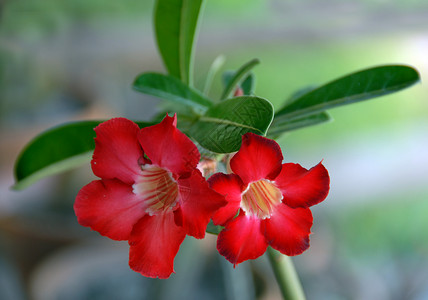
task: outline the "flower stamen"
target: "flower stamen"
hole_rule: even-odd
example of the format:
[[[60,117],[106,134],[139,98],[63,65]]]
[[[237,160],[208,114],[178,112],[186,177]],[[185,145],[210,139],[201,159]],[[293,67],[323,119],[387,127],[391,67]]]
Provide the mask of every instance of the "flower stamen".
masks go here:
[[[152,216],[168,210],[173,210],[177,204],[178,192],[178,186],[171,173],[164,169],[154,165],[144,165],[142,168],[142,173],[138,181],[133,186],[133,190],[134,194],[141,196],[145,203],[147,213]]]
[[[275,206],[281,203],[283,196],[280,190],[270,181],[266,179],[263,179],[258,181],[250,183],[247,188],[242,194],[241,202],[240,207],[244,210],[246,214],[254,215],[261,219],[270,218],[271,215]]]

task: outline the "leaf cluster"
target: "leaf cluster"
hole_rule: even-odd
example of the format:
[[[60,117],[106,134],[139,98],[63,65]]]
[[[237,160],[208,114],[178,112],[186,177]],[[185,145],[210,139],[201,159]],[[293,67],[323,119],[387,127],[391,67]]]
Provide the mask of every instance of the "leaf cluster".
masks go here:
[[[149,126],[155,123],[167,113],[178,112],[178,127],[197,143],[206,154],[229,153],[239,150],[242,135],[251,132],[272,138],[277,138],[286,132],[331,121],[327,110],[339,106],[378,97],[404,89],[419,81],[419,73],[410,66],[400,65],[377,66],[349,74],[320,86],[301,89],[284,102],[283,106],[275,112],[273,106],[267,99],[256,95],[254,67],[260,63],[258,59],[251,60],[235,71],[226,71],[223,75],[224,86],[220,99],[212,99],[208,96],[213,79],[224,63],[224,57],[218,57],[213,63],[208,73],[202,92],[193,86],[193,76],[194,46],[198,29],[199,18],[204,5],[204,0],[157,0],[154,9],[154,26],[158,49],[168,74],[150,73],[139,74],[133,83],[133,89],[139,92],[157,97],[169,103],[168,109],[152,120],[145,122],[137,122],[140,127]],[[88,161],[95,146],[93,139],[95,135],[93,128],[102,121],[86,121],[66,124],[53,128],[34,138],[23,150],[17,159],[15,167],[16,189],[21,189],[44,177],[73,168],[82,163]]]

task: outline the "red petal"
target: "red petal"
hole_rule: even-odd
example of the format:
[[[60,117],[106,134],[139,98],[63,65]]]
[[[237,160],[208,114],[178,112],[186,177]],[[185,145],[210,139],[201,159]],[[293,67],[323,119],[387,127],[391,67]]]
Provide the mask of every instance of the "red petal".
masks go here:
[[[102,123],[95,128],[96,135],[95,142],[95,148],[91,164],[94,174],[99,177],[105,179],[111,179],[116,178],[128,184],[133,184],[134,180],[141,170],[138,160],[143,156],[143,152],[137,138],[139,130],[138,125],[127,119],[123,118],[115,118]]]
[[[203,238],[205,235],[205,231],[211,217],[219,208],[227,204],[227,203],[223,196],[211,189],[205,179],[201,174],[199,170],[195,170],[191,175],[191,176],[184,179],[178,179],[177,181],[179,188],[179,207],[175,212],[175,220],[178,225],[183,227],[187,234],[195,237],[196,238]]]
[[[103,235],[115,240],[128,240],[134,224],[145,214],[143,204],[132,191],[132,187],[123,183],[115,179],[113,180],[99,180],[93,181],[81,189],[78,194],[74,205],[74,209],[79,223],[84,226],[87,226]]]
[[[130,267],[135,271],[140,273],[145,276],[154,278],[157,277],[163,279],[168,278],[174,270],[173,265],[174,259],[186,235],[183,229],[175,224],[172,212],[153,216],[146,215],[135,225],[129,240],[130,247],[129,262]]]
[[[179,175],[184,173],[193,171],[196,167],[199,161],[200,157],[199,151],[193,142],[184,134],[176,128],[176,115],[173,117],[166,116],[161,123],[141,129],[138,138],[146,154],[153,163],[174,173]]]
[[[230,174],[216,173],[209,178],[208,181],[212,189],[213,189],[220,194],[224,195],[227,201],[227,205],[220,208],[213,216],[213,221],[215,225],[222,225],[235,216],[240,208],[241,194],[244,188],[241,180],[238,176],[234,174]]]
[[[259,218],[246,216],[241,212],[239,216],[228,223],[226,225],[225,229],[218,235],[217,248],[220,254],[224,256],[229,261],[235,265],[249,259],[255,259],[262,255],[266,251],[267,245],[266,239],[261,231]]]
[[[291,256],[300,254],[309,247],[309,240],[310,230],[313,220],[311,212],[309,208],[291,208],[283,204],[279,204],[270,219],[266,219],[262,221],[262,228],[264,228],[266,238],[269,244],[275,249],[286,255]]]
[[[281,166],[283,157],[279,145],[274,141],[252,133],[248,133],[242,136],[242,144],[240,149],[233,157],[230,162],[231,170],[240,177],[246,187],[248,183],[262,179],[272,179],[276,177],[281,170]]]
[[[322,201],[327,197],[329,190],[329,183],[330,181],[328,173],[324,166],[320,163],[309,170],[302,167],[299,164],[287,163],[283,165],[282,170],[278,177],[274,181],[276,186],[280,189],[284,196],[283,203],[291,207],[308,207],[316,204]]]

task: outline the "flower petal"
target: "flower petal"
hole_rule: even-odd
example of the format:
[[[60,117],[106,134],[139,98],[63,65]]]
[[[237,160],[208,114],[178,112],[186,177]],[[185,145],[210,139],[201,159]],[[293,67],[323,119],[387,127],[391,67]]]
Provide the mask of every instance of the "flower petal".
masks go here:
[[[193,171],[196,167],[200,158],[200,154],[194,143],[183,133],[176,128],[176,114],[173,118],[167,115],[161,123],[141,129],[138,138],[146,154],[152,163],[167,169],[173,173],[180,175],[184,173]]]
[[[283,157],[279,145],[274,141],[252,133],[248,133],[242,136],[242,144],[240,149],[231,159],[230,164],[232,171],[240,177],[246,187],[248,183],[262,179],[273,179],[278,175],[281,170],[281,166]]]
[[[240,208],[241,194],[244,189],[241,179],[236,174],[229,174],[217,173],[213,175],[207,180],[210,185],[210,187],[220,194],[224,195],[228,204],[218,209],[212,218],[215,225],[222,225],[235,216]]]
[[[91,164],[94,174],[99,177],[105,179],[111,179],[116,178],[128,184],[132,184],[134,180],[141,170],[138,160],[144,155],[143,151],[137,139],[139,128],[137,124],[125,118],[115,118],[102,123],[95,128],[96,135],[95,142],[95,148]]]
[[[197,238],[203,238],[205,235],[205,231],[211,217],[219,208],[227,204],[227,203],[224,197],[210,188],[207,182],[198,169],[193,171],[189,177],[183,179],[179,178],[177,181],[179,189],[179,208],[174,212],[176,224],[183,227],[187,234]]]
[[[266,239],[261,232],[260,224],[260,220],[255,217],[246,216],[242,211],[239,216],[227,223],[225,229],[219,233],[217,244],[217,248],[220,254],[224,256],[229,261],[235,265],[249,259],[255,259],[262,255],[266,251],[267,245]]]
[[[74,205],[74,209],[79,223],[84,226],[87,226],[103,235],[115,240],[127,240],[135,223],[145,214],[143,204],[132,191],[132,187],[123,183],[116,179],[111,180],[96,180],[83,187],[77,195]]]
[[[266,219],[262,221],[262,227],[268,243],[275,249],[289,256],[299,255],[309,247],[309,240],[310,230],[313,220],[311,212],[309,208],[291,208],[283,204],[279,204],[270,219]]]
[[[129,258],[130,256],[129,265],[134,271],[138,272],[147,277],[157,277],[163,279],[168,278],[174,270],[173,265],[174,259],[186,235],[184,230],[175,224],[173,213],[170,212],[152,216],[145,215],[134,227],[129,240],[130,249]]]
[[[330,181],[328,172],[322,164],[322,162],[309,170],[302,167],[299,164],[288,163],[283,164],[282,171],[275,180],[275,185],[280,189],[284,197],[282,202],[291,207],[309,207],[322,201],[327,197],[329,190],[329,183]]]

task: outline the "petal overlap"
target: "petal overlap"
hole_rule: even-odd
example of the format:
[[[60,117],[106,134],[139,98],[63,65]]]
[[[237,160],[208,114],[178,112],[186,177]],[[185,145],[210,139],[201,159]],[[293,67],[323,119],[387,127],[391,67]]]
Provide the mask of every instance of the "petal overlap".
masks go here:
[[[241,212],[240,215],[231,221],[227,223],[225,228],[218,236],[217,248],[220,254],[224,256],[228,260],[235,265],[249,259],[255,259],[262,255],[266,250],[268,245],[264,236],[261,231],[261,222],[258,218],[246,216]]]
[[[127,240],[135,223],[144,215],[144,205],[132,191],[132,187],[123,183],[115,178],[111,180],[96,180],[83,187],[79,192],[75,200],[74,209],[79,223],[84,226],[87,226],[103,235],[115,240]]]
[[[226,204],[226,201],[223,196],[211,189],[199,170],[194,170],[189,177],[177,180],[179,187],[179,208],[175,214],[176,222],[182,226],[186,233],[196,238],[204,238],[206,227],[211,217],[215,211]]]
[[[216,173],[208,179],[208,183],[209,183],[212,189],[225,196],[226,205],[218,209],[215,213],[212,218],[215,225],[222,225],[235,216],[240,208],[241,196],[244,188],[241,180],[238,176],[234,174],[230,174]]]
[[[130,249],[129,258],[129,266],[135,271],[140,273],[145,276],[164,279],[169,277],[174,271],[173,262],[178,250],[186,235],[185,231],[180,227],[175,224],[173,212],[152,216],[146,215],[135,225],[129,240]]]
[[[329,182],[330,182],[328,173],[324,166],[320,163],[309,170],[304,168],[298,164],[288,163],[283,165],[281,172],[275,180],[275,183],[282,192],[284,196],[283,202],[292,207],[310,207],[322,201],[327,197],[329,190]]]
[[[191,172],[195,169],[200,159],[200,154],[194,143],[183,133],[176,128],[176,114],[172,117],[166,116],[161,123],[141,129],[138,139],[145,153],[150,159],[152,163],[166,169],[175,174],[183,174]]]
[[[233,172],[238,175],[245,185],[261,179],[272,179],[276,177],[281,170],[281,166],[283,157],[279,145],[274,141],[252,133],[247,133],[242,138],[242,145],[240,149],[232,158],[230,162],[230,166]]]
[[[111,179],[116,178],[124,182],[129,184],[133,183],[140,173],[140,166],[138,162],[144,155],[143,151],[137,139],[137,136],[140,130],[137,124],[125,118],[115,118],[102,123],[95,128],[96,135],[95,142],[95,148],[91,164],[93,172],[97,177],[105,179]]]
[[[263,230],[268,243],[275,249],[289,256],[299,255],[309,247],[309,237],[313,220],[311,212],[309,208],[292,208],[282,204],[277,206],[275,213],[268,219],[262,221]]]

